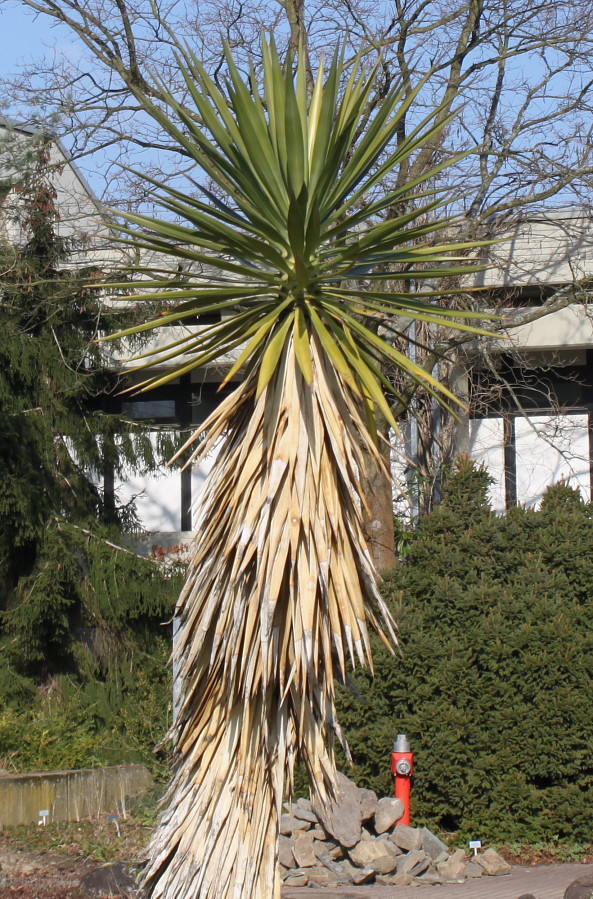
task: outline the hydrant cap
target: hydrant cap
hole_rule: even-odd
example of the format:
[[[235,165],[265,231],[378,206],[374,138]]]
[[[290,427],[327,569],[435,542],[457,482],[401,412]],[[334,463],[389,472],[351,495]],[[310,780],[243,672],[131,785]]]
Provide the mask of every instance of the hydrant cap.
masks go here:
[[[394,742],[393,747],[393,752],[402,752],[406,753],[411,751],[410,744],[405,734],[398,734]]]

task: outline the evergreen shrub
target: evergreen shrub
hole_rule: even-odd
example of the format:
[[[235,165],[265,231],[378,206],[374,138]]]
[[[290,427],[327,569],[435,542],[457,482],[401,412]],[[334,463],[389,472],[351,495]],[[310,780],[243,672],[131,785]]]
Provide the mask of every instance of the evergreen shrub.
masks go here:
[[[125,386],[107,366],[104,351],[94,338],[131,322],[137,313],[131,306],[123,314],[88,285],[104,275],[92,267],[77,267],[92,242],[63,237],[51,176],[49,135],[40,134],[25,141],[0,141],[0,171],[11,176],[0,183],[3,222],[11,225],[0,239],[0,586],[0,769],[29,770],[141,761],[160,772],[163,766],[152,754],[170,724],[170,628],[162,625],[170,621],[183,576],[181,569],[141,559],[121,546],[122,530],[136,527],[134,512],[97,487],[107,470],[118,480],[129,468],[153,471],[184,439],[178,431],[161,429],[154,449],[148,422],[138,423],[110,411],[112,397]]]
[[[11,770],[45,770],[125,763],[145,763],[157,777],[168,778],[166,751],[155,756],[154,749],[162,741],[171,722],[170,620],[184,574],[181,566],[170,568],[138,557],[105,541],[100,535],[84,534],[63,524],[67,532],[58,544],[63,555],[48,554],[44,567],[47,577],[31,577],[13,608],[0,613],[0,725],[0,768]]]
[[[406,556],[384,582],[384,593],[400,626],[401,655],[391,656],[377,642],[375,678],[357,672],[354,679],[360,698],[341,693],[341,719],[354,757],[354,779],[384,795],[393,789],[389,769],[391,744],[396,733],[406,732],[416,754],[412,815],[415,821],[466,838],[524,842],[593,839],[593,506],[584,503],[577,492],[562,483],[549,489],[538,511],[516,508],[499,517],[492,513],[488,500],[489,475],[463,460],[445,486],[442,505],[423,519],[405,542]]]

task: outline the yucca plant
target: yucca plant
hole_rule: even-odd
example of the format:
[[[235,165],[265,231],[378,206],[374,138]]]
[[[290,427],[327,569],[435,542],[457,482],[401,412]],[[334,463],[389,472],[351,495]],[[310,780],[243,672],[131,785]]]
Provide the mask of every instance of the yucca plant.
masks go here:
[[[451,220],[432,220],[442,201],[424,191],[422,182],[435,178],[444,163],[413,183],[384,192],[380,187],[389,173],[439,133],[432,114],[404,138],[396,139],[402,115],[415,98],[395,87],[371,115],[367,108],[376,70],[365,73],[358,61],[345,74],[339,52],[326,68],[321,63],[311,92],[307,87],[303,54],[282,66],[273,43],[264,43],[262,77],[252,72],[247,87],[229,55],[224,93],[189,52],[180,53],[179,67],[196,110],[180,105],[162,83],[157,85],[169,108],[167,113],[138,93],[143,106],[195,161],[196,171],[210,182],[197,197],[153,181],[156,199],[168,215],[158,218],[128,214],[122,237],[144,251],[190,263],[183,276],[170,274],[175,266],[140,270],[138,301],[166,301],[171,311],[125,334],[183,323],[187,317],[221,311],[221,321],[190,332],[138,358],[138,371],[158,361],[160,368],[137,386],[143,391],[232,353],[236,358],[224,380],[241,376],[241,383],[201,427],[192,463],[217,446],[216,462],[200,500],[200,522],[187,582],[179,601],[180,636],[174,649],[183,685],[182,705],[173,729],[175,764],[162,819],[152,842],[144,882],[145,897],[263,899],[280,896],[276,860],[279,814],[297,757],[305,763],[315,800],[332,800],[335,773],[333,742],[339,731],[334,704],[334,677],[344,678],[348,664],[371,664],[369,625],[389,643],[395,642],[394,624],[382,600],[364,534],[360,475],[369,458],[381,466],[377,416],[395,425],[390,407],[398,395],[383,371],[386,362],[445,402],[453,400],[447,389],[395,347],[393,338],[414,319],[471,331],[459,314],[436,304],[433,292],[407,293],[405,285],[470,271],[466,244],[434,244],[434,231],[451,228]],[[206,264],[207,275],[192,270],[191,263]]]

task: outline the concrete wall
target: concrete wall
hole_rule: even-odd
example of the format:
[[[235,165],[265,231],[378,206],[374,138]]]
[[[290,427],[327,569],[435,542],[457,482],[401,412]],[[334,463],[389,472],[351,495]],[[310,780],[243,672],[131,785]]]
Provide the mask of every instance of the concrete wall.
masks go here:
[[[495,235],[501,240],[488,253],[494,267],[479,275],[479,281],[489,287],[520,287],[571,283],[590,276],[593,272],[593,221],[581,211],[569,209],[550,209],[531,216],[529,220],[519,222],[505,227]]]
[[[163,546],[163,539],[152,540],[151,534],[160,534],[169,546],[176,542],[171,538],[181,529],[181,470],[163,463],[156,472],[150,473],[141,470],[128,470],[122,478],[116,480],[115,488],[118,504],[123,505],[134,503],[139,524],[144,531],[148,532],[147,540]],[[191,469],[192,523],[195,529],[199,516],[199,500],[206,478],[212,467],[216,454],[216,448],[197,466]],[[156,431],[153,437],[153,445],[156,446]],[[100,487],[103,481],[98,477],[97,483]]]
[[[40,811],[49,811],[47,823],[58,821],[75,821],[108,813],[125,816],[127,802],[133,797],[140,796],[152,786],[152,777],[143,765],[133,765],[68,771],[40,772],[0,775],[0,826],[38,824]]]
[[[506,332],[507,337],[492,348],[503,352],[520,351],[536,351],[547,350],[553,353],[569,350],[587,349],[593,345],[593,306],[574,304],[543,316],[527,324],[507,327]]]

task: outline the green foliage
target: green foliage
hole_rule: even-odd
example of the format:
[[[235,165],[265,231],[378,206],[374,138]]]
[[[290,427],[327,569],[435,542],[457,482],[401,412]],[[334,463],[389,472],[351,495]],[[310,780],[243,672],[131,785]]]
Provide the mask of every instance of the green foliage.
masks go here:
[[[404,173],[418,148],[431,145],[453,117],[438,107],[403,140],[400,131],[423,83],[411,91],[399,82],[389,87],[371,118],[366,105],[379,67],[369,72],[358,56],[345,67],[344,50],[337,47],[328,65],[321,61],[309,92],[306,56],[301,47],[294,60],[282,60],[272,37],[261,42],[261,71],[252,66],[248,87],[226,47],[225,63],[229,77],[224,87],[211,79],[198,58],[187,47],[177,46],[176,62],[194,108],[190,113],[160,81],[153,83],[166,107],[155,105],[145,87],[130,87],[141,108],[162,127],[217,189],[218,197],[202,187],[203,198],[195,197],[195,179],[189,178],[185,193],[145,175],[161,217],[124,213],[119,229],[132,248],[209,266],[209,281],[182,270],[164,284],[158,268],[149,282],[143,266],[136,281],[139,302],[158,295],[166,302],[174,301],[167,314],[118,332],[115,337],[186,322],[187,317],[215,311],[224,314],[220,324],[199,334],[189,333],[141,359],[137,372],[156,364],[166,348],[171,368],[149,376],[142,386],[155,387],[239,349],[224,382],[242,370],[244,376],[257,371],[258,395],[279,370],[283,347],[293,342],[298,366],[307,385],[313,383],[314,345],[319,347],[363,406],[368,430],[377,439],[376,413],[396,428],[394,413],[384,395],[386,388],[405,408],[407,401],[380,371],[383,364],[395,369],[407,385],[421,386],[446,406],[458,399],[425,369],[380,336],[375,325],[379,316],[396,333],[412,319],[482,335],[482,321],[496,316],[447,306],[440,290],[407,291],[406,282],[449,277],[482,269],[465,253],[482,242],[438,243],[439,233],[454,232],[458,221],[432,215],[449,201],[433,193],[432,180],[456,160],[442,161],[410,182],[397,178],[390,190],[374,192],[389,173]]]
[[[577,492],[561,484],[549,489],[539,511],[516,509],[496,518],[487,503],[488,475],[462,460],[444,490],[442,506],[422,519],[407,545],[406,558],[385,581],[384,590],[400,627],[401,657],[393,658],[377,645],[375,681],[363,674],[355,678],[365,704],[343,693],[340,714],[354,755],[356,779],[386,795],[392,787],[389,771],[390,745],[396,733],[407,732],[416,753],[417,770],[413,786],[413,817],[442,830],[501,841],[591,840],[593,791],[593,595],[593,507],[583,503]]]
[[[142,763],[151,769],[157,778],[166,779],[168,770],[166,748],[155,755],[154,750],[161,742],[170,723],[171,709],[171,685],[167,670],[168,642],[165,635],[149,654],[136,649],[130,656],[130,668],[119,667],[102,678],[84,681],[63,676],[55,678],[32,697],[27,705],[0,704],[0,767],[12,770],[54,770],[124,763]]]
[[[114,464],[116,473],[131,462],[150,470],[157,464],[147,431],[103,410],[100,399],[120,389],[116,377],[105,369],[103,352],[94,341],[98,334],[115,327],[109,309],[87,285],[100,273],[74,267],[71,254],[79,248],[58,234],[55,195],[48,172],[48,143],[31,137],[2,168],[15,171],[13,180],[4,184],[4,196],[14,197],[14,244],[0,245],[0,406],[2,433],[0,444],[0,758],[11,768],[50,768],[124,761],[146,761],[154,768],[153,747],[163,737],[168,722],[170,629],[161,626],[170,619],[180,584],[180,571],[156,565],[118,547],[121,527],[132,524],[125,510],[111,508],[96,485],[107,464]]]
[[[163,740],[171,717],[170,627],[162,625],[170,620],[182,579],[181,569],[164,570],[161,566],[122,550],[116,551],[98,537],[65,527],[66,535],[52,535],[46,544],[55,548],[56,554],[46,556],[44,577],[25,579],[23,598],[4,614],[4,635],[0,657],[0,766],[16,770],[46,769],[132,762],[146,763],[157,776],[166,776],[166,750],[155,757],[153,748]]]
[[[106,369],[103,352],[94,341],[102,331],[114,328],[114,318],[98,293],[87,286],[101,274],[91,268],[77,269],[71,262],[71,254],[81,248],[58,233],[55,193],[48,175],[48,152],[46,139],[29,139],[36,151],[34,163],[15,173],[10,195],[17,197],[9,221],[16,243],[0,245],[0,329],[0,405],[3,439],[0,445],[0,587],[8,593],[22,574],[33,568],[51,516],[83,524],[101,518],[122,524],[121,514],[106,507],[96,484],[109,462],[115,464],[117,473],[134,460],[151,469],[156,464],[147,432],[135,426],[131,440],[129,425],[121,417],[104,413],[99,400],[119,390],[118,379]]]
[[[99,763],[99,749],[93,727],[93,721],[87,710],[70,703],[66,707],[50,712],[35,708],[23,713],[6,706],[0,713],[0,761],[3,767],[19,770],[64,769],[93,766]]]

